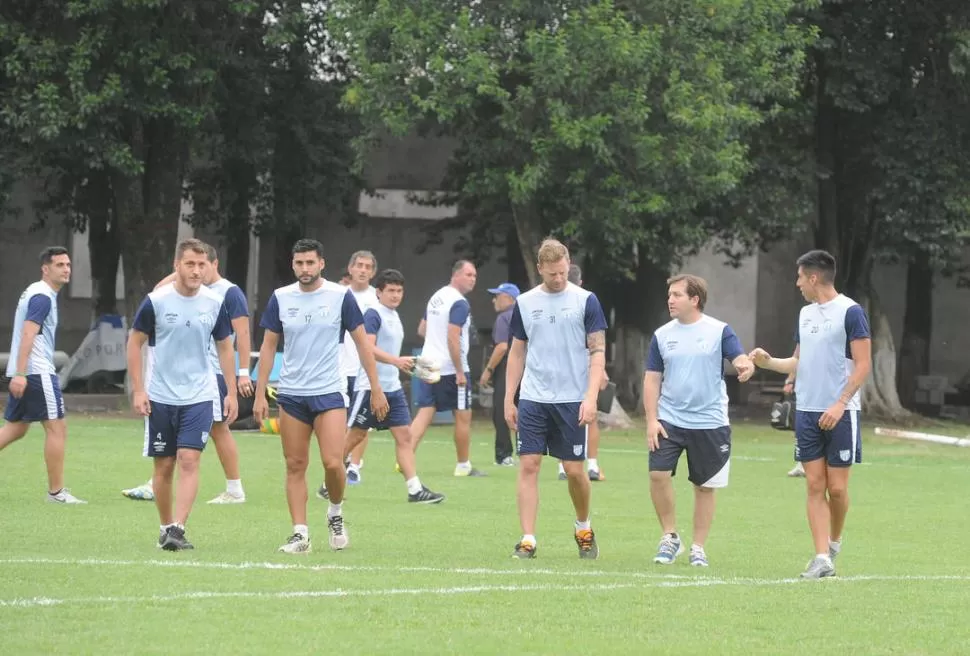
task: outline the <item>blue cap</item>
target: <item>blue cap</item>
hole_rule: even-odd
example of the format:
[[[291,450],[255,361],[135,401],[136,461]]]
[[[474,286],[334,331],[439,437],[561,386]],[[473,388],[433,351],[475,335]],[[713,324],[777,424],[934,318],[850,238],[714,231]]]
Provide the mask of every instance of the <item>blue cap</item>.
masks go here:
[[[519,289],[514,283],[505,282],[495,288],[491,288],[486,291],[492,294],[498,294],[503,293],[508,295],[514,299],[517,298],[520,293]]]

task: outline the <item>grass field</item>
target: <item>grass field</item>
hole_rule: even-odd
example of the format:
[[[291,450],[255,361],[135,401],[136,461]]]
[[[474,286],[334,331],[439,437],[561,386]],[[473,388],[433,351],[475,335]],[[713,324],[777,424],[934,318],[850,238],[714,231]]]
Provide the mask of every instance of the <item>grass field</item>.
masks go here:
[[[90,505],[69,507],[46,504],[40,428],[0,454],[0,654],[73,653],[395,653],[553,654],[576,653],[801,653],[932,654],[965,652],[970,644],[970,576],[967,483],[970,449],[917,445],[865,435],[863,464],[853,470],[851,510],[836,579],[806,582],[795,579],[813,554],[803,510],[803,481],[785,478],[792,452],[790,436],[759,426],[735,425],[731,487],[723,491],[707,551],[713,566],[700,572],[682,558],[668,568],[651,563],[660,532],[649,499],[645,449],[640,433],[605,433],[600,460],[608,480],[594,485],[593,522],[602,553],[598,562],[578,561],[567,494],[551,460],[542,474],[538,559],[516,561],[509,557],[519,534],[515,503],[515,469],[490,466],[490,427],[476,424],[472,459],[490,474],[486,479],[455,479],[449,429],[435,428],[419,451],[419,471],[426,485],[449,496],[441,506],[410,506],[400,477],[393,473],[393,448],[385,437],[372,438],[360,486],[350,488],[345,508],[351,548],[337,554],[326,549],[325,502],[310,498],[313,554],[287,557],[275,551],[291,532],[283,492],[283,465],[276,437],[238,434],[248,503],[235,506],[209,506],[203,503],[223,489],[223,477],[213,448],[204,457],[200,498],[187,530],[196,550],[173,554],[155,549],[159,521],[152,503],[126,500],[119,491],[145,481],[151,464],[141,457],[141,424],[127,419],[71,418],[67,485]],[[676,477],[681,531],[690,539],[691,494],[684,475]],[[323,476],[318,460],[311,468],[311,485]]]

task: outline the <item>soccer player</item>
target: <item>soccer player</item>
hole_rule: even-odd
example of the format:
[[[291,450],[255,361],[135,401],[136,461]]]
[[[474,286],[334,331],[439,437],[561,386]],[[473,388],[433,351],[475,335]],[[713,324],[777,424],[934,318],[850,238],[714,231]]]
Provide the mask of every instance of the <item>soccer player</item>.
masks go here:
[[[693,542],[688,562],[693,566],[708,567],[708,561],[704,546],[710,530],[715,510],[715,489],[727,487],[730,467],[731,432],[728,416],[728,397],[723,375],[723,363],[726,358],[735,366],[740,382],[746,382],[755,370],[732,327],[704,313],[707,297],[707,283],[698,276],[683,274],[668,279],[668,309],[672,320],[655,331],[649,347],[644,380],[644,405],[646,413],[651,496],[663,533],[654,562],[669,565],[685,550],[676,528],[674,491],[672,482],[682,451],[687,451],[688,479],[694,486]]]
[[[248,304],[245,295],[239,287],[220,275],[217,251],[210,244],[203,244],[210,264],[203,277],[204,285],[223,298],[230,320],[235,344],[238,348],[239,366],[237,373],[237,387],[241,396],[248,397],[253,394],[253,387],[248,367],[251,347]],[[222,407],[222,413],[214,420],[211,435],[226,477],[226,490],[207,503],[211,504],[235,504],[244,503],[246,499],[240,475],[238,448],[228,424],[224,419],[226,409]],[[229,393],[221,372],[217,348],[213,340],[209,350],[213,370],[216,376],[220,401]],[[121,491],[125,497],[138,500],[152,500],[154,496],[151,479],[143,485]],[[174,272],[155,285],[155,290],[174,283],[177,276]]]
[[[177,244],[175,258],[176,281],[150,293],[137,310],[127,348],[128,371],[132,381],[134,409],[146,417],[144,455],[154,458],[153,491],[160,519],[159,546],[166,550],[176,551],[194,548],[185,535],[185,527],[197,494],[199,478],[199,464],[215,419],[221,417],[231,423],[237,416],[236,375],[230,323],[222,297],[202,284],[209,264],[205,243],[195,239],[186,239]],[[217,345],[220,367],[228,389],[221,406],[209,352],[213,338]],[[153,347],[153,365],[146,392],[143,370],[142,348],[147,343]],[[179,472],[174,514],[172,504],[172,486],[176,466]]]
[[[506,421],[516,430],[520,462],[517,501],[523,535],[512,555],[518,558],[534,558],[536,554],[535,524],[538,511],[538,476],[543,454],[564,461],[570,495],[576,512],[575,536],[580,558],[593,559],[598,558],[598,548],[590,522],[591,483],[584,469],[588,425],[597,420],[596,402],[605,364],[605,318],[599,302],[594,294],[568,282],[569,253],[563,243],[547,238],[538,250],[538,271],[542,280],[541,285],[520,295],[513,310],[511,329],[513,339],[509,354],[504,404]],[[521,383],[520,398],[516,408],[515,393]]]
[[[756,366],[784,374],[796,373],[795,458],[802,463],[805,471],[807,496],[807,514],[816,554],[800,577],[808,579],[835,576],[834,561],[842,549],[842,535],[849,503],[848,482],[852,463],[861,462],[860,389],[871,371],[871,334],[867,316],[859,304],[838,292],[835,287],[836,259],[822,249],[806,252],[797,261],[797,286],[808,304],[800,310],[796,336],[796,348],[793,358],[776,359],[760,348],[753,349],[751,356]]]
[[[25,436],[32,422],[40,422],[45,432],[44,456],[48,474],[47,502],[65,504],[86,504],[64,488],[63,471],[67,434],[64,405],[54,363],[55,339],[58,322],[57,294],[71,279],[71,262],[67,249],[57,246],[44,248],[40,255],[42,278],[27,287],[21,296],[16,308],[6,376],[10,379],[8,402],[4,413],[5,423],[0,429],[0,450]]]
[[[404,277],[398,270],[388,269],[380,273],[376,279],[378,306],[364,311],[364,325],[368,340],[372,345],[377,363],[378,375],[389,406],[388,413],[383,420],[377,419],[370,410],[370,384],[363,371],[359,372],[348,421],[349,433],[345,450],[349,453],[365,440],[369,429],[382,430],[389,429],[395,441],[397,462],[405,478],[409,503],[434,504],[442,502],[446,497],[423,486],[417,474],[409,427],[411,420],[407,399],[402,389],[399,372],[410,373],[414,367],[414,358],[399,356],[404,336],[403,325],[396,309],[404,298]]]
[[[587,472],[591,481],[601,481],[606,479],[598,466],[598,450],[600,439],[600,429],[597,421],[588,425],[587,466]],[[578,265],[570,264],[568,276],[569,283],[582,287],[582,270]],[[559,462],[559,480],[566,480],[566,474],[562,462]],[[601,391],[605,388],[610,379],[604,368]]]
[[[440,381],[423,387],[417,401],[419,409],[410,426],[415,452],[437,411],[453,411],[455,420],[454,437],[457,459],[454,475],[458,477],[486,475],[473,467],[470,461],[471,392],[468,378],[470,374],[468,363],[470,315],[470,305],[464,297],[473,290],[477,279],[477,270],[472,262],[460,259],[453,267],[450,283],[437,291],[428,301],[425,316],[419,324],[418,334],[426,339],[421,356],[437,362],[441,373]]]
[[[370,284],[377,271],[377,259],[371,251],[362,250],[356,252],[351,256],[348,268],[350,278],[349,287],[363,314],[369,309],[378,306],[378,301],[375,288]],[[355,383],[360,366],[360,360],[353,340],[345,339],[342,346],[340,365],[342,375],[346,377],[348,399],[353,399],[355,391]],[[350,455],[350,462],[347,468],[347,483],[351,485],[359,484],[361,477],[360,470],[368,441],[366,434],[364,438]],[[321,485],[320,493],[325,492],[325,485]]]
[[[340,342],[346,330],[354,340],[371,387],[370,408],[379,421],[387,415],[388,404],[378,378],[372,346],[365,333],[360,309],[351,291],[321,277],[325,265],[322,243],[312,239],[300,239],[292,247],[292,266],[297,283],[274,290],[259,323],[264,330],[253,412],[256,420],[261,423],[268,415],[266,390],[280,336],[284,338],[283,361],[277,392],[281,441],[286,464],[286,496],[294,531],[279,551],[286,553],[305,553],[311,550],[306,511],[307,495],[306,474],[311,436],[316,433],[329,498],[328,519],[330,549],[339,550],[348,547],[349,539],[343,519],[342,506],[346,476],[343,459],[347,427],[346,382],[339,369]]]
[[[479,381],[481,387],[487,387],[494,381],[492,416],[495,433],[495,463],[500,466],[514,466],[511,432],[504,416],[504,405],[507,353],[511,339],[510,328],[512,309],[521,290],[513,283],[505,282],[487,291],[493,295],[493,306],[498,313],[492,331],[493,350]]]

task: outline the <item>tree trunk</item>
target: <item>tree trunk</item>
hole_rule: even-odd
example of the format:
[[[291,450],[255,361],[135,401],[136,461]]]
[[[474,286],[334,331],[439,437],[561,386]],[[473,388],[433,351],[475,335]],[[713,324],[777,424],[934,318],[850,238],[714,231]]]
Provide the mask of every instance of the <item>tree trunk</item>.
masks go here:
[[[909,263],[907,273],[906,301],[897,380],[898,387],[903,405],[911,409],[915,403],[917,376],[929,374],[930,347],[932,331],[934,271],[927,254],[921,251]]]
[[[516,206],[512,208],[515,227],[520,252],[530,286],[536,286],[540,283],[536,266],[538,249],[543,238],[540,218],[536,212],[533,204]]]
[[[653,331],[670,319],[665,311],[667,290],[665,284],[670,271],[648,262],[640,261],[634,279],[607,283],[600,289],[606,306],[613,310],[615,321],[615,341],[613,346],[612,379],[617,385],[617,397],[623,407],[633,409],[633,414],[640,414],[642,406],[642,384],[646,354]]]
[[[117,224],[114,213],[114,199],[109,176],[104,172],[92,173],[90,184],[96,186],[98,191],[90,196],[97,201],[98,206],[91,208],[87,221],[89,256],[92,276],[92,307],[95,320],[105,314],[117,314],[118,308],[116,293],[117,278],[121,251]]]
[[[138,175],[130,175],[117,171],[112,174],[112,186],[114,191],[125,282],[125,312],[130,323],[139,305],[158,280],[171,273],[181,207],[184,169],[187,149],[176,127],[169,122],[160,121],[145,123],[135,117],[128,126],[128,138],[134,157],[144,162],[144,171]]]
[[[224,274],[228,279],[245,291],[247,287],[249,268],[251,221],[248,195],[240,195],[234,203],[229,217],[225,236],[227,240],[227,247],[226,262],[223,268]]]
[[[902,406],[897,389],[896,365],[897,361],[894,341],[889,321],[879,302],[878,295],[870,282],[856,300],[866,309],[869,319],[872,337],[872,371],[862,387],[862,404],[864,413],[868,416],[873,416],[896,422],[904,421],[912,418],[912,414]]]
[[[524,291],[530,287],[529,267],[524,264],[522,251],[519,241],[516,227],[514,221],[509,222],[506,238],[506,245],[505,254],[508,267],[508,280],[519,286]]]

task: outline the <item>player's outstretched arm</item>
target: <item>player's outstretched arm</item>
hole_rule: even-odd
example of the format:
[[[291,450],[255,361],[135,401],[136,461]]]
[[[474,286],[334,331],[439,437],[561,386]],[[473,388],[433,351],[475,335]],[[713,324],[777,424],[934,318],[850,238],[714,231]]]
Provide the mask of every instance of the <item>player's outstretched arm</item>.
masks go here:
[[[785,374],[793,374],[797,369],[800,352],[800,346],[796,345],[793,357],[781,359],[773,357],[760,347],[751,351],[749,357],[755,366],[761,368]]]

